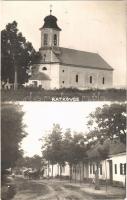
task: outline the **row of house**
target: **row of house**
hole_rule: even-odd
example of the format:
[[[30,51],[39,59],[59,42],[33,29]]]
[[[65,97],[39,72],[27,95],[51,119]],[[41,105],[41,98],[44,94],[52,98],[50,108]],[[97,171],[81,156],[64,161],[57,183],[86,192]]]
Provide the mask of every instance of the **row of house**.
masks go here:
[[[109,184],[125,187],[126,183],[126,145],[117,141],[108,141],[106,144],[106,141],[103,145],[97,144],[91,149],[87,152],[88,156],[88,157],[81,162],[76,164],[77,165],[73,165],[72,170],[72,180],[83,182],[87,182],[88,181],[92,183],[92,181],[94,181],[97,168],[98,166],[99,178],[100,182],[103,183],[107,182]],[[53,167],[50,165],[46,168],[45,173],[45,175],[51,177],[51,176],[56,177],[60,175],[60,168],[58,164],[57,164]],[[61,173],[62,177],[70,177],[70,168],[68,164],[66,162],[66,165],[61,168]],[[103,147],[104,153],[101,158],[100,158],[98,154],[98,149]]]

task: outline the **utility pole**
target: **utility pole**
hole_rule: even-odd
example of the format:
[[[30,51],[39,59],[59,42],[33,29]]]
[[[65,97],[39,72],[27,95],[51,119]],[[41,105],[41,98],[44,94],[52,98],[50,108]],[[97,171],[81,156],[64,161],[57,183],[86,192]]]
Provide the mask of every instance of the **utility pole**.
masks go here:
[[[14,90],[17,90],[18,88],[18,83],[17,70],[17,66],[15,62],[15,57],[13,52],[13,57],[14,71]]]

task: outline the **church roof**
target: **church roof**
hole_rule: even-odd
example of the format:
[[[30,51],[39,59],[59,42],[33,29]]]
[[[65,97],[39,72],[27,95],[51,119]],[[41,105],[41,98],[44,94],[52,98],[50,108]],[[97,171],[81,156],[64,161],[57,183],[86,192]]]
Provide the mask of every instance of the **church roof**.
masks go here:
[[[113,69],[99,54],[90,52],[82,51],[68,48],[58,47],[47,47],[46,49],[44,48],[40,48],[40,52],[43,58],[43,51],[47,50],[47,58],[45,61],[45,63],[57,63],[55,62],[65,65],[79,67],[87,68],[98,69],[104,70],[108,70],[112,71]],[[44,63],[43,59],[41,57],[40,59],[35,61],[36,64],[39,64]],[[52,56],[52,61],[50,57],[49,59],[49,54],[51,57],[51,55],[48,50],[53,51],[54,56]]]
[[[39,72],[39,73],[33,75],[28,79],[31,80],[50,80],[49,76],[43,73]]]
[[[52,15],[49,15],[45,17],[44,20],[44,24],[42,28],[40,29],[47,28],[52,28],[60,31],[62,30],[58,27],[57,22],[57,18],[56,17]]]
[[[82,67],[91,68],[100,69],[113,70],[113,69],[99,54],[95,53],[88,52],[76,50],[67,48],[59,47],[59,52],[61,52],[57,54],[57,56],[59,59],[61,64],[63,64],[73,66],[78,66]],[[55,51],[54,52],[55,54]]]

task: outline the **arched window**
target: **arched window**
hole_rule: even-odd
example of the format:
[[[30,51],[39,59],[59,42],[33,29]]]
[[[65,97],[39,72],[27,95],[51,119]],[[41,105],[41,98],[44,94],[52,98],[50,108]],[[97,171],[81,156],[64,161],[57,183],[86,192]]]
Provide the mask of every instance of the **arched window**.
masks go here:
[[[45,46],[48,45],[48,34],[44,34],[44,44]]]
[[[102,83],[103,84],[105,84],[105,78],[103,76]]]
[[[78,82],[78,75],[76,75],[76,82]]]
[[[42,70],[47,70],[47,68],[45,67],[43,67]]]
[[[90,76],[90,82],[92,85],[92,76]]]
[[[54,46],[58,45],[57,44],[57,36],[58,35],[54,34]]]

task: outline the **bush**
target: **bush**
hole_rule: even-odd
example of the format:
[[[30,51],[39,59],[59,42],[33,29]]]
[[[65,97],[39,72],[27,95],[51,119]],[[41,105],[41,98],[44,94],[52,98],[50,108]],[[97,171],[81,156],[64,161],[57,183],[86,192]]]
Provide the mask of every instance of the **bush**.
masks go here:
[[[3,88],[1,93],[2,101],[25,101],[23,100],[30,101],[51,101],[52,99],[52,97],[66,97],[73,98],[75,97],[79,99],[79,101],[107,101],[105,100],[111,101],[115,100],[116,101],[125,101],[126,99],[126,90],[124,89],[113,89],[115,88],[102,90],[100,89],[92,89],[80,90],[76,88],[64,88],[51,90],[46,90],[42,88],[28,87],[26,88],[21,88],[15,91],[13,89],[9,90],[3,90]]]

